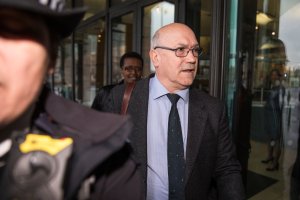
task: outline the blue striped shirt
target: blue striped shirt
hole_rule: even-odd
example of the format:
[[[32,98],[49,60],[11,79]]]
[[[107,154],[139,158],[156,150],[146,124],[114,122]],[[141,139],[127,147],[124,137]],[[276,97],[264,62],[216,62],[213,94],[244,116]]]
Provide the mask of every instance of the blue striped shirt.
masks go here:
[[[169,114],[171,107],[171,103],[166,94],[169,93],[165,87],[160,83],[156,76],[150,79],[149,88],[148,118],[147,121],[147,155],[148,159],[147,164],[147,200],[168,200],[168,176],[167,153],[167,144],[168,124],[168,120]],[[181,97],[177,104],[182,129],[184,148],[184,152],[186,152],[187,135],[188,121],[188,111],[189,93],[189,89],[174,92]]]

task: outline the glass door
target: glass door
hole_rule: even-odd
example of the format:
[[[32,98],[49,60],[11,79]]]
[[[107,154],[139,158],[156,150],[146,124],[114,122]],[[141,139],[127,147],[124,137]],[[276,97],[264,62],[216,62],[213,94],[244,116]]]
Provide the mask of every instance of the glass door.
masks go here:
[[[131,12],[124,15],[113,18],[111,22],[112,22],[111,29],[111,39],[112,37],[111,44],[112,48],[111,49],[112,53],[111,51],[112,58],[111,56],[112,76],[112,83],[116,83],[120,82],[123,78],[121,75],[120,63],[120,59],[123,54],[125,53],[133,50],[133,32],[134,28],[133,19],[133,13]]]
[[[157,3],[144,7],[143,12],[143,24],[142,31],[143,29],[142,38],[142,54],[144,61],[144,70],[143,75],[146,76],[154,72],[155,70],[151,63],[149,56],[149,51],[151,47],[151,41],[152,37],[157,30],[163,26],[168,24],[174,22],[175,14],[174,16],[175,11],[175,7],[174,4],[166,1],[162,1],[162,2]]]
[[[277,195],[282,199],[299,199],[299,171],[299,156],[298,152],[299,124],[300,61],[300,56],[299,51],[300,45],[298,37],[300,33],[299,22],[300,3],[297,1],[281,0],[265,1],[257,1],[255,35],[254,46],[255,46],[253,59],[254,63],[252,86],[252,91],[253,99],[252,104],[251,131],[251,138],[252,154],[250,154],[250,163],[249,168],[253,171],[274,181],[269,186],[269,191],[273,188],[273,195]],[[253,199],[257,199],[267,194],[267,191],[255,195]]]
[[[75,50],[74,48],[75,56],[75,99],[76,101],[85,105],[90,106],[96,94],[96,88],[102,86],[105,81],[105,68],[102,66],[105,66],[104,62],[105,48],[105,23],[104,19],[99,19],[92,24],[87,28],[80,30],[75,33]]]
[[[300,33],[299,22],[300,5],[299,1],[280,0],[244,1],[231,0],[229,5],[231,16],[227,31],[229,36],[227,43],[229,53],[226,58],[228,69],[226,73],[227,103],[231,109],[232,130],[235,136],[238,157],[242,165],[244,182],[246,186],[247,198],[252,200],[265,199],[280,199],[293,200],[299,199],[300,167],[299,142],[300,94],[300,56],[299,51],[300,45],[298,37]]]
[[[213,1],[209,1],[201,0],[197,1],[191,0],[187,0],[186,4],[186,24],[192,28],[200,44],[200,46],[203,50],[203,54],[199,58],[199,65],[196,77],[194,82],[194,86],[201,89],[209,94],[211,71],[211,56],[212,34],[212,9]],[[217,67],[216,65],[212,67]]]
[[[74,99],[73,92],[73,76],[72,55],[72,43],[71,37],[66,38],[61,44],[59,48],[58,55],[58,59],[54,70],[53,83],[54,86],[53,89],[55,93],[67,99],[72,100]]]

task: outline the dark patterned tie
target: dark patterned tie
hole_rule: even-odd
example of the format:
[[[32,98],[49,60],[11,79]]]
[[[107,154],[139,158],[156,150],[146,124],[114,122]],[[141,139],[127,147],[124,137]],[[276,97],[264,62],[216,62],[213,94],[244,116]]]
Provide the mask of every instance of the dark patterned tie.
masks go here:
[[[181,127],[180,120],[177,108],[177,103],[180,97],[179,95],[175,94],[167,94],[167,98],[168,97],[172,104],[171,110],[169,115],[168,130],[168,166],[169,188],[169,200],[184,200],[184,176],[185,166],[184,153],[182,133]]]

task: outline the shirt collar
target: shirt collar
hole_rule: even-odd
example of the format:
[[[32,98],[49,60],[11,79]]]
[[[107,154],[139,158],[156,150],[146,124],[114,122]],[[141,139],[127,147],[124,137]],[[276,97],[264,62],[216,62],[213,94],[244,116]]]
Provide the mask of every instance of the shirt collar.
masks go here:
[[[150,91],[149,89],[150,98],[152,98],[154,100],[159,98],[169,93],[168,91],[161,83],[158,79],[156,75],[156,73],[154,77],[150,79],[150,87],[149,85]],[[179,90],[174,93],[178,94],[186,103],[188,100],[189,92],[189,88],[187,88],[183,90]]]

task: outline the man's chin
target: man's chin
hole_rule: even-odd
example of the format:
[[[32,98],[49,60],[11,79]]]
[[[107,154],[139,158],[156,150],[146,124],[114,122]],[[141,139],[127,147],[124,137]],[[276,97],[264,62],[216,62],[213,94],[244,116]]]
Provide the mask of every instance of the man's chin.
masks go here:
[[[186,88],[192,85],[194,79],[187,79],[181,82],[182,87],[183,86]]]

